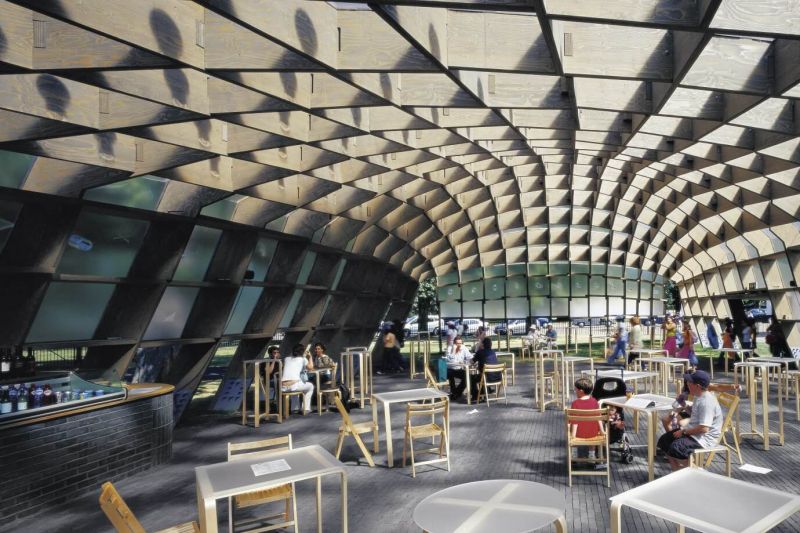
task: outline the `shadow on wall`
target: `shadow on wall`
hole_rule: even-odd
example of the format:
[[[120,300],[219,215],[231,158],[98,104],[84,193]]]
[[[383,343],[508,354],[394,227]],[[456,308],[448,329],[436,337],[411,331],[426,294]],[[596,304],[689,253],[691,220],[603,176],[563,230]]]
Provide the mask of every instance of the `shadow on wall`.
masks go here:
[[[52,113],[60,118],[64,116],[70,104],[71,96],[67,87],[57,77],[47,74],[42,74],[37,77],[36,82],[36,86],[39,93],[45,101],[46,108]]]

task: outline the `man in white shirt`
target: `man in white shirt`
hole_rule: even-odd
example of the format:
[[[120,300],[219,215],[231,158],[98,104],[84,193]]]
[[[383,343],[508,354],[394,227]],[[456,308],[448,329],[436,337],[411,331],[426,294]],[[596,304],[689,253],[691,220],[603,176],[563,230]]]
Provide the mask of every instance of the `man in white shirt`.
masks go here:
[[[448,321],[446,326],[448,331],[446,332],[447,338],[447,348],[449,351],[454,344],[455,339],[458,335],[456,327],[454,322]]]
[[[463,341],[461,337],[455,337],[453,344],[447,351],[445,357],[447,368],[447,375],[451,392],[450,397],[453,400],[457,400],[462,396],[465,389],[467,376],[466,371],[467,366],[472,357],[471,352],[463,345]],[[455,380],[456,377],[460,378],[460,383],[456,387]]]

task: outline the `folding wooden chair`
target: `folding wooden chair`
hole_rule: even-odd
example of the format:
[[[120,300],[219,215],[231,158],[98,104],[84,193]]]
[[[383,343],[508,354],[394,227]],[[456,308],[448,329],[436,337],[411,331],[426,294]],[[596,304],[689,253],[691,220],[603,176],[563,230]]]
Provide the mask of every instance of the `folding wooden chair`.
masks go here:
[[[744,464],[736,431],[733,425],[733,420],[739,405],[740,398],[732,394],[722,392],[717,395],[720,406],[726,410],[726,411],[719,437],[714,447],[695,450],[693,454],[694,458],[690,456],[690,463],[696,462],[699,467],[701,462],[704,469],[709,467],[716,453],[726,453],[726,472],[729,478],[731,474],[730,459],[730,453],[734,451],[736,452],[740,465]],[[730,432],[733,440],[733,446],[728,442],[726,434]],[[703,455],[708,454],[704,461],[701,461]]]
[[[295,533],[298,531],[296,518],[297,514],[293,484],[285,484],[277,487],[255,491],[228,498],[229,531],[234,532],[237,526],[245,527],[248,533],[271,531],[293,526]],[[239,443],[228,443],[228,460],[249,459],[267,457],[276,452],[292,449],[292,439],[290,434],[285,436],[262,440]],[[278,501],[284,501],[284,512],[256,518],[251,518],[237,522],[235,520],[235,510]],[[284,521],[276,523],[271,522],[280,516]]]
[[[326,406],[329,405],[327,398],[331,395],[335,395],[337,397],[341,397],[341,395],[336,377],[338,364],[334,362],[334,366],[330,370],[331,379],[326,384],[321,384],[319,389],[316,391],[317,397],[318,414],[321,416],[322,410],[323,399],[326,399]]]
[[[116,490],[111,482],[106,482],[102,486],[99,502],[101,508],[117,532],[126,533],[145,533],[144,529],[134,515],[123,499]],[[200,530],[197,523],[192,521],[161,530],[155,533],[199,533]]]
[[[337,395],[334,399],[336,406],[342,418],[342,424],[339,428],[338,438],[335,451],[335,455],[337,459],[339,458],[345,437],[349,435],[354,437],[357,444],[368,463],[371,468],[375,466],[372,456],[368,450],[360,435],[371,432],[373,435],[373,453],[378,453],[379,449],[378,430],[378,425],[372,420],[365,422],[354,424],[339,397]]]
[[[442,387],[449,385],[447,381],[440,382],[436,380],[430,368],[426,367],[424,370],[426,381],[428,387],[433,388],[437,390],[442,390]]]
[[[407,407],[403,451],[403,467],[406,467],[407,451],[410,447],[410,456],[412,468],[412,477],[415,477],[416,466],[420,465],[446,462],[448,471],[450,471],[449,450],[449,401],[446,397],[429,403],[408,403]],[[418,450],[414,450],[414,439],[431,437],[434,445],[436,437],[439,437],[439,446]],[[418,462],[415,458],[415,453],[437,454],[439,458]],[[414,417],[430,417],[428,423],[419,425],[412,425]]]
[[[485,364],[482,373],[478,389],[477,403],[480,403],[482,398],[486,399],[487,406],[490,406],[490,401],[497,401],[503,399],[507,405],[506,385],[507,381],[505,362],[497,364]],[[494,387],[494,393],[490,392],[490,387]],[[489,397],[493,394],[494,398]],[[502,389],[502,397],[500,394]],[[496,377],[499,376],[499,381]]]
[[[607,476],[606,486],[610,488],[610,468],[608,434],[609,411],[605,409],[565,409],[568,474],[568,483],[571,488],[573,475],[590,476]],[[601,423],[603,428],[601,433],[598,425],[598,435],[588,438],[573,437],[572,426],[578,422]],[[590,458],[572,458],[572,449],[581,447],[597,447],[600,451],[600,457]],[[592,470],[588,471],[573,471],[573,461],[577,463],[590,464],[605,464],[605,471]]]

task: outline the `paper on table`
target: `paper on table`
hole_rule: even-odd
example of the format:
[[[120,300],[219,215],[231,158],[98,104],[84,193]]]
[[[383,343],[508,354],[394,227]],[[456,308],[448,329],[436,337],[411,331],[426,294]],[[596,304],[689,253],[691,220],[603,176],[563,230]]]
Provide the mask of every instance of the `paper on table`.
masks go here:
[[[283,458],[279,460],[271,461],[251,465],[254,475],[259,476],[288,470],[292,469],[289,465]]]
[[[469,410],[468,414],[474,414],[480,412],[476,409],[474,409],[470,411]]]
[[[740,465],[740,469],[745,471],[762,474],[766,474],[772,471],[770,469],[749,464],[745,464],[741,466]]]
[[[636,408],[646,408],[655,406],[655,402],[653,401],[641,398],[634,397],[628,399],[625,403],[625,405],[630,406]]]

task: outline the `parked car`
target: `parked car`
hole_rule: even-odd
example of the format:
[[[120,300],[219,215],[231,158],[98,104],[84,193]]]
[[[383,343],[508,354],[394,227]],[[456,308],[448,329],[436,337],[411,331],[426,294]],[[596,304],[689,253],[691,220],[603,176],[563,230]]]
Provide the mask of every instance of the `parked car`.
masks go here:
[[[507,322],[503,322],[498,324],[494,327],[494,332],[498,335],[506,335],[509,331],[513,335],[522,335],[526,333],[526,327],[527,329],[526,321],[521,319],[511,320]]]
[[[411,336],[416,336],[420,331],[420,327],[418,322],[419,318],[418,316],[412,316],[406,321],[405,328],[405,333],[406,337]],[[421,331],[426,331],[431,333],[431,335],[437,335],[441,327],[441,321],[437,315],[428,315],[428,320],[427,327],[422,328]]]
[[[746,316],[749,318],[752,318],[759,322],[769,322],[769,318],[770,318],[765,309],[759,308],[753,308],[746,312]]]
[[[539,328],[546,327],[546,325],[550,323],[550,319],[546,317],[535,317],[531,319],[531,322],[536,324]]]
[[[467,318],[459,321],[456,325],[460,330],[459,326],[463,326],[463,334],[468,336],[473,335],[477,332],[478,327],[484,326],[484,322],[482,320],[473,318]]]
[[[574,326],[580,327],[601,325],[605,325],[603,319],[599,317],[593,317],[591,318],[573,318],[571,322]]]

